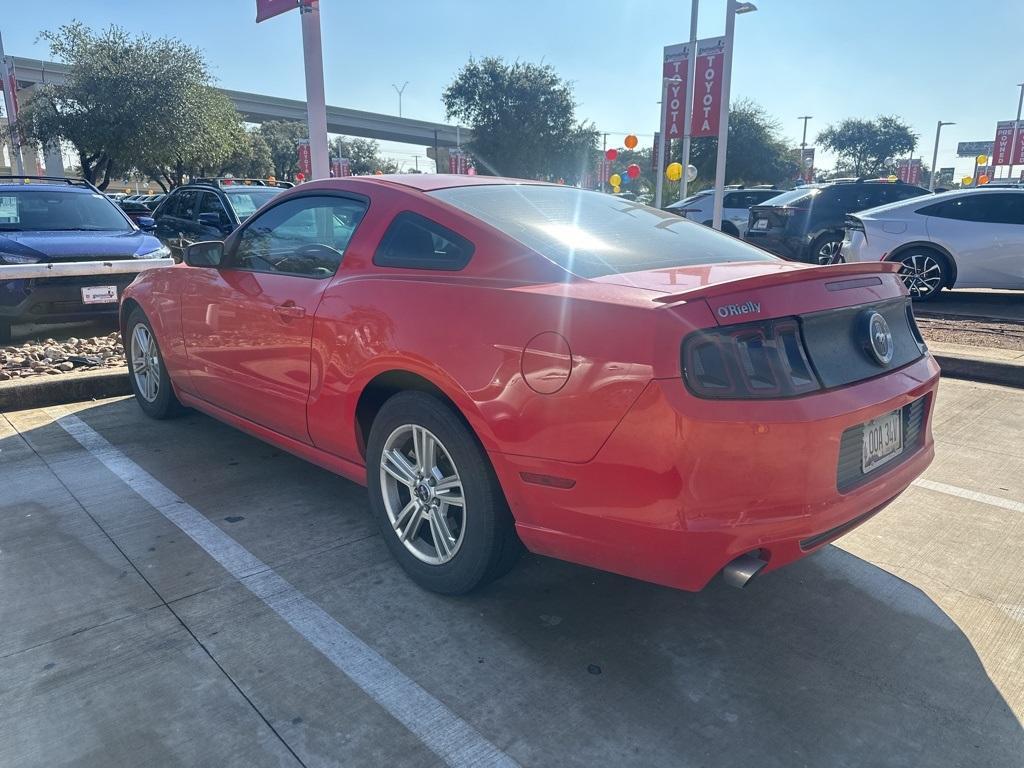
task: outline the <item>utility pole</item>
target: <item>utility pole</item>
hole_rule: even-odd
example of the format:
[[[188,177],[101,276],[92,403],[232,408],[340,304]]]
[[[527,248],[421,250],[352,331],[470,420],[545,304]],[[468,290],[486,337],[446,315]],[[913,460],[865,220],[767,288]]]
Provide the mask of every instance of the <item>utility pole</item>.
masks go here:
[[[409,81],[405,81],[401,87],[397,86],[396,84],[392,84],[392,86],[398,95],[398,116],[402,118],[402,99],[403,93],[406,87],[409,83]]]
[[[604,169],[604,164],[606,161],[605,155],[607,148],[607,141],[608,133],[602,133],[602,157],[600,160],[600,167]],[[606,192],[607,179],[602,177],[601,182],[601,192]],[[610,170],[610,163],[608,166]]]
[[[956,124],[953,122],[944,122],[940,120],[937,123],[931,171],[929,183],[929,191],[934,192],[935,188],[937,173],[937,158],[940,134],[943,126]]]
[[[697,27],[699,0],[692,0],[690,23],[690,32],[687,73],[687,79],[684,96],[684,122],[681,157],[682,175],[680,182],[680,200],[686,199],[688,187],[688,171],[691,144],[693,97],[697,56]],[[726,98],[726,110],[728,109]]]
[[[1016,119],[1012,136],[1011,147],[1010,163],[1008,171],[1008,177],[1012,179],[1014,166],[1014,154],[1019,151],[1017,147],[1017,143],[1019,138],[1019,127],[1021,118],[1022,108],[1024,105],[1024,82],[1017,85],[1021,90],[1017,110]]]
[[[328,178],[330,174],[324,80],[319,0],[310,0],[300,6],[307,102],[307,115],[311,162],[311,180]]]
[[[813,119],[813,116],[801,116],[796,119],[803,120],[803,128],[801,144],[800,166],[804,182],[809,182],[805,160],[805,155],[807,131],[807,126],[810,119]]]

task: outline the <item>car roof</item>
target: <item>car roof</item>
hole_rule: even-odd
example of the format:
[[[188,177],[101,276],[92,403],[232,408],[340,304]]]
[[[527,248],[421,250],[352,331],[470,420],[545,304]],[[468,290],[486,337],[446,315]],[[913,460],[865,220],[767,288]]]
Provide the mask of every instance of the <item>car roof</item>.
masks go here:
[[[0,190],[13,190],[17,189],[24,190],[40,190],[58,192],[65,192],[95,194],[95,190],[89,187],[75,186],[57,183],[23,183],[3,181],[0,184]]]
[[[454,174],[386,174],[367,176],[353,176],[315,180],[305,183],[320,186],[340,182],[380,185],[389,185],[401,186],[425,192],[449,188],[494,185],[516,185],[565,186],[541,181],[493,176],[474,176]]]

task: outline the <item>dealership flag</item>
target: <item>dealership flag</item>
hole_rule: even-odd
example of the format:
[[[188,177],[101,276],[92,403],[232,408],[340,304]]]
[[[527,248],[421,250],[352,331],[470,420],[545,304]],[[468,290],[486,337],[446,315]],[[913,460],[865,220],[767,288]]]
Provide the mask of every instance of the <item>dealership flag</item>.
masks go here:
[[[257,23],[261,22],[296,8],[300,7],[300,0],[256,0],[257,13],[256,20]]]
[[[695,75],[693,117],[691,135],[697,137],[717,136],[723,107],[721,102],[724,73],[725,47],[725,38],[713,38],[698,41]]]
[[[1024,121],[1011,121],[998,121],[992,153],[992,165],[996,166],[1005,165],[1016,165],[1024,163],[1024,136],[1020,135],[1024,132]],[[1015,122],[1018,126],[1017,145],[1012,147]]]
[[[677,44],[664,47],[663,69],[662,108],[664,113],[663,120],[668,138],[682,138],[684,126],[684,98],[688,68],[689,44]]]

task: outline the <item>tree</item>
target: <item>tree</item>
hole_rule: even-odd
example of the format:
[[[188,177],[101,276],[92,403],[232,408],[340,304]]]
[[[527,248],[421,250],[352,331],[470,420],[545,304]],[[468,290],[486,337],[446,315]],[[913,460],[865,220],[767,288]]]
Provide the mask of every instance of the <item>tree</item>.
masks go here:
[[[46,144],[63,140],[71,144],[77,154],[83,177],[105,189],[111,180],[134,168],[177,170],[178,164],[214,167],[229,151],[224,146],[239,139],[242,123],[229,100],[213,88],[208,67],[200,51],[173,38],[154,38],[145,34],[134,36],[116,25],[98,33],[77,21],[40,35],[49,44],[51,55],[69,66],[64,82],[38,85],[20,113],[26,138]]]
[[[799,168],[786,144],[780,137],[780,126],[761,106],[750,100],[741,100],[730,106],[726,168],[726,183],[756,184],[760,183],[777,184],[790,181],[795,178]],[[717,155],[717,136],[693,139],[690,161],[698,170],[697,183],[690,187],[694,190],[714,184]]]
[[[837,170],[845,171],[857,177],[881,175],[892,170],[901,157],[906,157],[916,148],[918,136],[897,116],[879,116],[876,120],[847,119],[834,126],[829,126],[817,136],[817,144],[837,154]]]
[[[292,180],[298,168],[298,155],[297,148],[298,142],[308,137],[308,130],[306,125],[299,122],[279,120],[264,122],[259,129],[260,134],[268,146],[275,176],[282,180]]]
[[[488,57],[478,61],[472,57],[445,90],[442,97],[448,119],[457,119],[473,128],[472,138],[466,147],[476,159],[481,173],[539,179],[577,181],[592,164],[591,158],[597,146],[598,131],[592,124],[577,123],[571,85],[561,79],[551,65],[517,62],[509,64],[499,57]]]
[[[234,148],[230,156],[222,167],[219,175],[231,174],[237,177],[246,178],[262,178],[273,174],[274,166],[270,148],[266,140],[258,129],[244,131],[244,138]]]
[[[353,139],[338,135],[331,144],[331,155],[339,157],[348,158],[350,162],[350,170],[353,175],[366,175],[373,174],[379,171],[383,173],[399,173],[399,166],[395,161],[383,158],[380,153],[380,148],[378,142],[370,139]]]

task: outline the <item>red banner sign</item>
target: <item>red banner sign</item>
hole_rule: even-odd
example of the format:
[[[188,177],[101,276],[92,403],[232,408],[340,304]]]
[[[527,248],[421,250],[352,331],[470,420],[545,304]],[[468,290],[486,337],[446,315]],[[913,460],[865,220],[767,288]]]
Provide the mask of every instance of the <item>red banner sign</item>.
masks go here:
[[[469,158],[465,153],[458,149],[452,149],[449,153],[449,173],[454,174],[460,174],[464,175],[468,173],[469,167]]]
[[[257,9],[256,22],[258,23],[299,7],[301,0],[256,0],[256,11]]]
[[[684,97],[687,79],[689,48],[689,44],[677,44],[664,47],[662,101],[663,117],[666,133],[669,138],[682,138],[685,123],[684,110]]]
[[[993,166],[1024,164],[1024,124],[1024,120],[1017,122],[1017,145],[1012,147],[1015,121],[998,121],[991,161]]]
[[[724,76],[725,38],[715,38],[706,40],[698,41],[695,73],[694,104],[691,136],[698,137],[717,136],[722,108],[722,87]]]
[[[899,180],[905,183],[916,185],[920,183],[922,166],[922,161],[919,159],[914,159],[909,162],[906,160],[899,161],[897,168],[897,176]]]
[[[311,162],[311,155],[310,144],[308,140],[300,140],[297,145],[298,161],[298,171],[302,174],[305,179],[309,179],[312,175]]]

